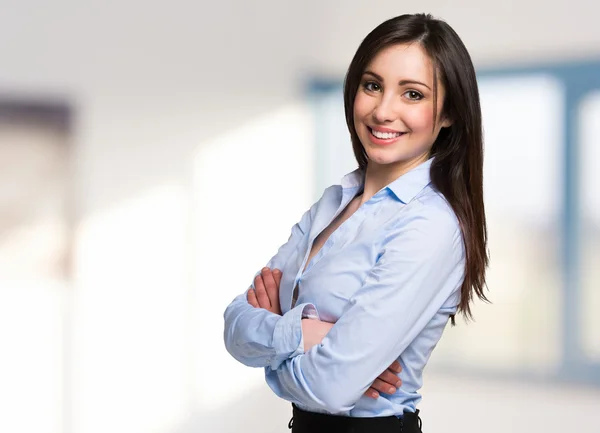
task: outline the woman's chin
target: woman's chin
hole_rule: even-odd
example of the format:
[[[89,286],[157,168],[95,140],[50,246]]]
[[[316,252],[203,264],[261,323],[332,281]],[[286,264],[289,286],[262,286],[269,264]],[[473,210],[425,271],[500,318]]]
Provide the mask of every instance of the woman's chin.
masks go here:
[[[372,152],[367,155],[370,162],[382,166],[391,165],[389,166],[404,162],[402,158],[398,158],[392,157],[389,154],[385,155],[380,154],[377,152]]]
[[[397,168],[407,166],[416,166],[428,159],[427,153],[421,154],[412,154],[408,155],[404,154],[392,154],[389,149],[380,151],[377,149],[369,149],[367,152],[368,161],[380,166],[386,166],[390,168]]]

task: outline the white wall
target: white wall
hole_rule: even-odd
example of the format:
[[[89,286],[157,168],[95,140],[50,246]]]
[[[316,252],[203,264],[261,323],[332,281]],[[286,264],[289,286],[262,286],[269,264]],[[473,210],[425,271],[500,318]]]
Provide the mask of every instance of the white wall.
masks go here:
[[[300,99],[305,78],[313,73],[340,77],[363,36],[384,19],[416,8],[393,1],[308,1],[300,2],[223,0],[212,2],[73,1],[31,2],[0,0],[0,95],[63,98],[75,108],[74,180],[77,221],[73,296],[67,296],[72,318],[68,388],[63,430],[85,433],[105,431],[122,432],[201,431],[216,420],[207,415],[207,407],[222,414],[228,412],[221,404],[230,388],[236,397],[254,393],[254,385],[260,382],[260,372],[241,368],[226,357],[220,339],[222,303],[245,289],[246,280],[286,237],[293,220],[311,201],[312,150],[309,112]],[[532,0],[491,5],[476,0],[448,1],[421,1],[420,8],[447,19],[461,35],[478,64],[508,64],[543,59],[557,60],[600,53],[600,28],[595,21],[600,8],[591,0],[541,2]],[[218,287],[212,275],[206,285],[203,277],[224,268],[221,258],[223,241],[247,260]],[[236,227],[230,212],[250,213],[254,204],[270,219],[255,218],[251,230]],[[260,410],[259,402],[274,400],[263,387],[250,409]],[[246,195],[241,209],[216,200],[235,200],[235,193]],[[208,213],[211,227],[196,222]],[[281,406],[277,420],[286,418],[287,405]],[[275,190],[273,181],[284,173],[282,183]],[[251,418],[244,425],[261,425],[262,421]],[[225,429],[237,428],[230,420]],[[273,136],[270,124],[281,134]],[[207,367],[216,369],[207,376]],[[243,188],[236,190],[238,178]]]
[[[600,6],[593,0],[577,0],[572,2],[564,0],[537,0],[493,2],[489,1],[465,0],[449,2],[438,0],[424,0],[417,3],[382,0],[369,4],[361,1],[324,1],[315,14],[316,26],[320,32],[314,39],[316,40],[314,56],[319,67],[324,67],[336,74],[343,71],[361,40],[376,25],[387,18],[405,13],[427,12],[446,20],[462,38],[477,66],[522,64],[535,61],[571,59],[598,54],[600,43],[600,31],[596,19]]]

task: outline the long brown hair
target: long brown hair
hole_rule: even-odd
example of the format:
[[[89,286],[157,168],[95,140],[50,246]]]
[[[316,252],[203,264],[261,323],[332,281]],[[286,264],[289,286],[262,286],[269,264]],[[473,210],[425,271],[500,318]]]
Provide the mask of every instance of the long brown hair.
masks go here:
[[[485,273],[489,259],[487,247],[487,230],[483,198],[483,136],[480,103],[475,71],[469,54],[456,32],[446,23],[427,14],[415,14],[395,17],[380,24],[363,40],[351,62],[344,81],[344,101],[346,122],[350,132],[354,153],[360,168],[366,169],[368,158],[355,129],[353,111],[355,97],[365,69],[369,63],[382,49],[395,44],[419,43],[432,60],[434,75],[434,123],[436,122],[437,92],[438,77],[446,92],[440,116],[450,119],[452,123],[450,127],[442,128],[432,147],[431,156],[435,156],[431,168],[431,183],[447,200],[458,218],[464,241],[466,257],[465,273],[458,310],[467,319],[472,318],[471,305],[474,295],[485,301]]]

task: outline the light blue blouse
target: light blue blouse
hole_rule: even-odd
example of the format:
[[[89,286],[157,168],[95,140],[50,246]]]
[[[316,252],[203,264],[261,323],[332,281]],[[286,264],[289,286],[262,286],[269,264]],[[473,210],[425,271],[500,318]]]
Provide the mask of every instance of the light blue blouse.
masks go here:
[[[245,293],[235,298],[225,311],[225,346],[232,356],[248,366],[265,367],[266,382],[276,394],[305,410],[359,417],[401,415],[404,410],[414,412],[419,401],[423,370],[451,315],[457,311],[465,265],[464,246],[458,220],[445,198],[431,186],[429,173],[431,164],[430,160],[403,175],[373,196],[334,231],[303,272],[313,241],[363,188],[364,174],[358,169],[343,178],[341,184],[329,187],[293,228],[289,239],[266,266],[281,269],[280,300],[283,317],[249,305]],[[397,358],[403,367],[401,388],[392,395],[383,394],[376,400],[363,395],[374,380]],[[301,325],[301,317],[314,317],[335,324],[322,343],[304,353]],[[298,302],[292,307],[293,289],[298,284]]]

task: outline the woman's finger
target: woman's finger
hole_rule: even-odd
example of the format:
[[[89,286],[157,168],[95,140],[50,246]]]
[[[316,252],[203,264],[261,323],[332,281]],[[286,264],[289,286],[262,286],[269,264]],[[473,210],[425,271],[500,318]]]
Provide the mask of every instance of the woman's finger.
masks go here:
[[[269,309],[270,307],[270,303],[264,284],[262,276],[260,274],[255,277],[254,283],[254,287],[256,295],[260,308]]]
[[[397,391],[396,387],[393,386],[388,383],[383,381],[379,379],[376,379],[371,386],[372,388],[381,393],[389,394],[393,394]]]
[[[373,388],[371,387],[363,394],[371,398],[376,399],[379,397],[379,393]]]
[[[396,360],[390,365],[389,369],[395,373],[399,373],[402,371],[402,367],[400,363]]]
[[[282,275],[282,273],[279,269],[275,269],[272,273],[276,284],[277,290],[277,300],[276,304],[272,305],[274,309],[274,313],[281,315],[282,314],[279,299],[279,294]]]
[[[259,303],[258,303],[254,289],[250,288],[247,294],[247,300],[249,304],[256,308],[259,308]]]
[[[279,287],[275,279],[273,274],[269,268],[263,268],[262,272],[263,281],[265,285],[267,294],[271,305],[272,309],[274,309],[279,306]]]
[[[276,284],[279,289],[282,276],[282,272],[278,269],[274,269],[272,273],[276,283]]]
[[[393,372],[389,370],[386,370],[377,378],[388,384],[397,388],[399,388],[400,387],[402,383],[400,378]]]

